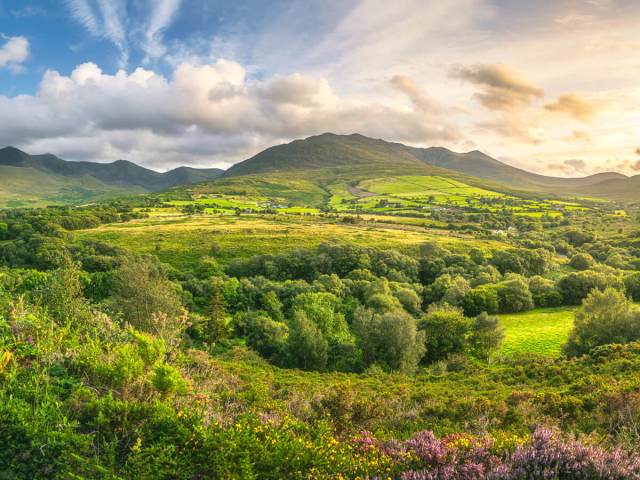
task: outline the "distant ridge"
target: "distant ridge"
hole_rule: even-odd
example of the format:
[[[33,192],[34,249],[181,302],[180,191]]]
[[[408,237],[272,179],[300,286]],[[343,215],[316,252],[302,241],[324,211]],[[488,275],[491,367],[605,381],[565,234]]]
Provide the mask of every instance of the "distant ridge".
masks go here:
[[[215,179],[222,175],[223,169],[198,169],[187,167],[180,167],[164,173],[154,171],[125,160],[120,160],[110,163],[78,162],[66,161],[50,154],[31,155],[14,147],[0,148],[0,205],[11,206],[28,206],[46,204],[72,204],[131,194],[160,191],[179,186]]]
[[[383,168],[415,168],[421,165],[458,173],[502,184],[509,187],[522,189],[548,191],[555,193],[585,193],[593,186],[604,182],[625,183],[630,179],[622,174],[611,172],[598,174],[580,178],[566,178],[545,176],[526,171],[503,163],[477,150],[465,153],[457,153],[442,147],[418,148],[371,138],[359,134],[345,135],[327,133],[269,148],[248,159],[233,166],[224,173],[225,178],[246,175],[293,171],[316,170],[340,167],[368,167],[373,170]]]

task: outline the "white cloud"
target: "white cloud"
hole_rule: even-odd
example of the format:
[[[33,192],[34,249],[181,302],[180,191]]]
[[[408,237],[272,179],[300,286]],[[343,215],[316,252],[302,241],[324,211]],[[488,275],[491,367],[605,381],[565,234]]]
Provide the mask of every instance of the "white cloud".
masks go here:
[[[408,105],[378,102],[337,94],[326,79],[296,74],[274,77],[261,81],[248,80],[244,66],[232,61],[219,60],[209,65],[182,64],[175,69],[171,79],[140,67],[130,74],[121,70],[113,75],[105,74],[97,65],[90,63],[79,65],[68,77],[52,70],[45,73],[36,96],[23,95],[11,98],[0,97],[0,144],[17,144],[29,151],[38,152],[47,150],[76,159],[109,160],[127,158],[154,167],[165,168],[184,163],[208,163],[229,164],[276,142],[328,131],[345,134],[355,132],[402,141],[425,143],[456,142],[463,139],[448,120],[431,112],[427,118],[422,108],[410,96]]]
[[[92,36],[106,39],[112,43],[119,51],[119,63],[121,67],[126,67],[129,57],[129,49],[126,31],[127,15],[126,0],[66,0],[69,8],[74,19],[80,23]]]
[[[8,68],[17,73],[18,73],[24,70],[23,64],[28,58],[30,54],[30,46],[29,42],[26,38],[21,36],[7,37],[0,34],[0,39],[6,40],[4,44],[0,46],[0,68]]]
[[[11,14],[15,17],[21,18],[28,17],[35,17],[44,16],[48,13],[45,9],[31,5],[25,5],[18,9],[11,10]]]
[[[173,22],[179,13],[183,0],[143,0],[136,2],[129,2],[125,0],[65,0],[73,18],[89,32],[93,37],[106,39],[116,47],[119,53],[118,65],[122,68],[126,68],[132,51],[137,49],[144,54],[143,63],[146,64],[167,54],[167,49],[164,43],[164,34],[166,30]],[[132,16],[131,11],[138,12]]]
[[[171,24],[178,13],[183,0],[149,0],[151,11],[150,19],[144,35],[145,38],[142,46],[148,58],[158,58],[166,53],[166,47],[162,44],[164,30]]]

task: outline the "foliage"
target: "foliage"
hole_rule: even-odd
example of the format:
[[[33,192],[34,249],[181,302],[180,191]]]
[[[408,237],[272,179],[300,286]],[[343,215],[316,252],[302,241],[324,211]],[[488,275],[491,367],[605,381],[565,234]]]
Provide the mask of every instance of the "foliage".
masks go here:
[[[574,329],[571,333],[565,349],[567,355],[577,355],[586,353],[598,346],[616,343],[628,343],[640,339],[640,309],[627,299],[624,294],[611,288],[602,291],[594,290],[584,301],[581,307],[576,313]]]

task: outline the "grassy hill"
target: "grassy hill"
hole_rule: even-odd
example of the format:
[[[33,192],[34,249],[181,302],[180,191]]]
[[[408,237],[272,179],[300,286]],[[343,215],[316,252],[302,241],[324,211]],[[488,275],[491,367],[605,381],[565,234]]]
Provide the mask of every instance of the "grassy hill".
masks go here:
[[[0,206],[17,207],[29,207],[56,204],[80,204],[120,196],[164,190],[176,186],[200,182],[216,178],[223,172],[218,169],[196,169],[183,167],[164,173],[157,172],[123,160],[105,164],[89,162],[69,162],[50,154],[40,155],[30,155],[11,146],[0,150]]]
[[[463,175],[467,181],[471,177],[513,188],[536,191],[544,190],[553,193],[581,194],[600,193],[605,196],[609,193],[607,188],[596,187],[606,182],[625,184],[627,177],[617,173],[604,173],[582,178],[566,178],[550,177],[529,172],[503,163],[479,151],[457,153],[441,147],[417,148],[358,135],[338,135],[328,133],[270,148],[241,163],[236,164],[225,173],[225,178],[266,173],[298,175],[302,172],[313,170],[315,179],[324,179],[329,176],[342,177],[346,169],[355,178],[373,175],[378,176],[382,174],[405,175],[409,173],[444,174],[455,177],[455,173]]]

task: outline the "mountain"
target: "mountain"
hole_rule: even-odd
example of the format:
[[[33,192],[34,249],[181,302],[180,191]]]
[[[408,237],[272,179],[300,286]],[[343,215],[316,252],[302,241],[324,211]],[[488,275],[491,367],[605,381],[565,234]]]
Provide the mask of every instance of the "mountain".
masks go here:
[[[320,135],[269,148],[249,159],[234,165],[225,172],[225,177],[263,173],[287,172],[305,170],[315,170],[340,167],[364,167],[397,166],[417,166],[417,160],[414,154],[404,145],[373,139],[357,134],[345,136],[327,133]]]
[[[76,162],[66,161],[50,154],[38,155],[30,155],[14,147],[0,148],[0,206],[39,206],[49,204],[77,204],[119,196],[164,190],[172,187],[210,180],[220,177],[223,171],[218,169],[198,169],[182,167],[163,173],[157,172],[124,160],[120,160],[110,163]]]
[[[235,165],[226,171],[223,177],[228,178],[246,175],[287,173],[294,174],[312,170],[315,176],[321,176],[328,170],[366,172],[371,175],[380,172],[399,174],[403,172],[451,175],[455,173],[516,189],[572,194],[588,194],[592,191],[607,196],[606,188],[592,188],[609,181],[614,185],[626,184],[628,178],[622,174],[610,172],[579,178],[566,178],[545,176],[514,167],[499,161],[477,150],[465,153],[457,153],[442,147],[418,148],[371,138],[359,134],[347,135],[338,135],[327,133],[269,148],[249,159]]]

